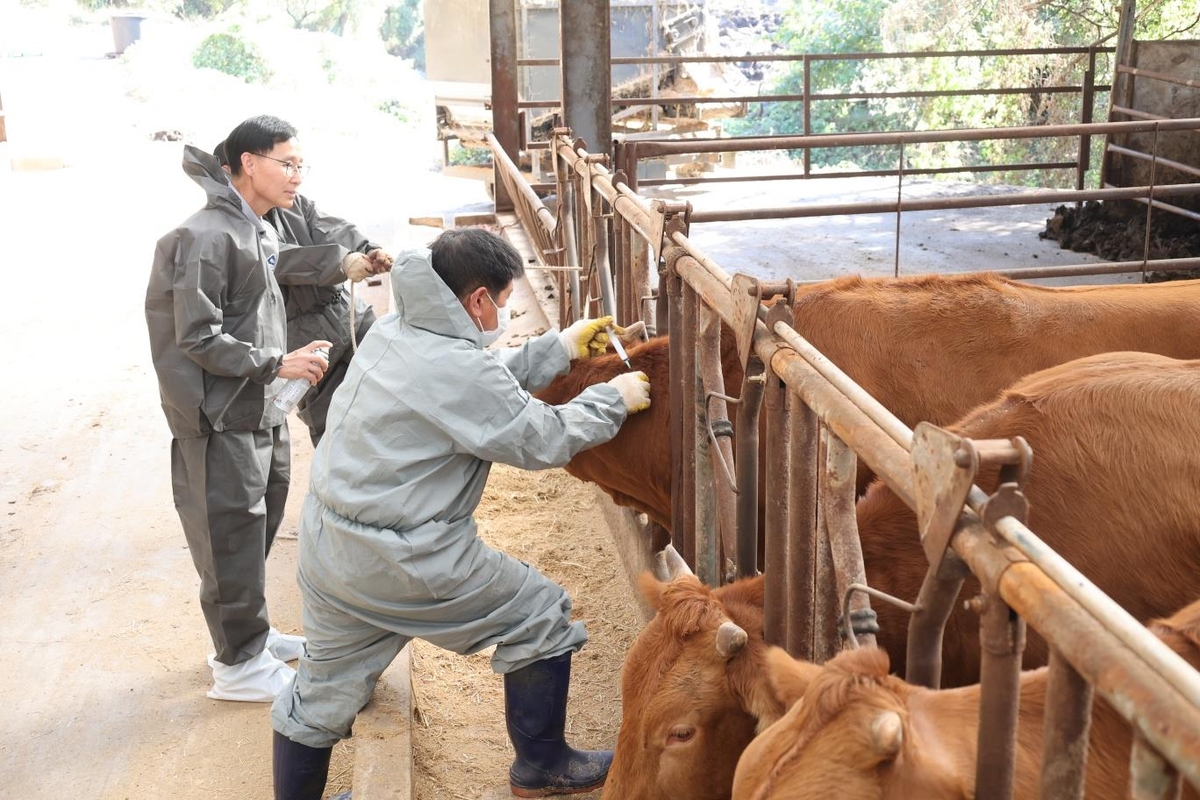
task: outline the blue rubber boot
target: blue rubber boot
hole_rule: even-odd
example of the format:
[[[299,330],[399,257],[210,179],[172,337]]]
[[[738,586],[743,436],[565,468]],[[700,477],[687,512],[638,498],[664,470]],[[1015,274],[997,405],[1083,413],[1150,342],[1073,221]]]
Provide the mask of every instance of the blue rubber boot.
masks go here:
[[[326,784],[332,748],[313,748],[293,741],[278,732],[273,732],[273,772],[275,800],[321,800]]]
[[[564,738],[567,696],[570,679],[571,653],[540,661],[505,675],[506,727],[517,756],[510,769],[510,789],[515,796],[527,798],[594,791],[602,786],[607,776],[613,755],[611,751],[582,751],[569,747]]]

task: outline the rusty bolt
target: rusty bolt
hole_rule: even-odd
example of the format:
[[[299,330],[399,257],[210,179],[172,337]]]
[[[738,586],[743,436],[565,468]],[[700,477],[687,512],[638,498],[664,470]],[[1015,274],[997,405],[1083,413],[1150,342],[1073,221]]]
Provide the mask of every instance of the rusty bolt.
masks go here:
[[[959,467],[966,468],[971,466],[972,460],[970,451],[965,446],[959,446],[954,452],[954,463]]]

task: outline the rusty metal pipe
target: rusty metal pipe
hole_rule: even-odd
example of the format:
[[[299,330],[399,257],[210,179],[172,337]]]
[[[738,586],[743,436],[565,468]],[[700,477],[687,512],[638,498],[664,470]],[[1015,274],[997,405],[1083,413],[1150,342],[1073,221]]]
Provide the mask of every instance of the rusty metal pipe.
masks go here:
[[[1130,758],[1130,800],[1179,800],[1182,788],[1178,771],[1166,760],[1140,735],[1135,735]]]
[[[640,158],[660,157],[673,155],[773,149],[791,149],[877,145],[897,145],[902,141],[907,144],[1033,138],[1071,137],[1087,134],[1100,135],[1151,131],[1157,128],[1162,131],[1200,130],[1200,117],[1158,121],[1134,121],[1034,126],[1019,126],[989,129],[944,129],[940,130],[850,134],[822,134],[803,136],[756,137],[669,141],[651,140],[639,142],[638,153]]]
[[[835,606],[828,615],[830,619],[841,617],[841,601],[851,585],[867,583],[855,512],[857,455],[843,441],[825,429],[824,443],[826,452],[825,479],[821,497],[833,566],[835,590],[833,600]],[[871,606],[868,593],[858,592],[851,596],[849,607],[851,613],[870,612]],[[875,646],[875,634],[866,633],[858,637],[859,644]]]
[[[680,381],[680,405],[673,407],[683,414],[682,432],[683,440],[683,480],[674,490],[679,492],[683,498],[682,508],[683,518],[678,522],[683,529],[673,531],[673,538],[679,537],[680,543],[677,548],[686,561],[696,570],[697,548],[697,509],[696,505],[697,445],[697,429],[697,396],[696,364],[698,321],[698,304],[697,292],[684,280],[682,286],[682,324],[677,328],[673,328],[673,338],[677,336],[682,339]]]
[[[759,454],[760,450],[759,421],[765,389],[764,366],[761,360],[752,354],[745,369],[737,415],[735,472],[737,485],[737,578],[753,577],[758,571],[759,485]]]
[[[1025,624],[999,597],[988,596],[981,620],[981,646],[982,650],[978,742],[976,769],[976,800],[1011,800],[1013,795],[1021,663],[1025,640]]]
[[[995,531],[1005,541],[1035,563],[1071,597],[1103,624],[1115,636],[1143,658],[1150,667],[1187,698],[1189,702],[1200,708],[1200,674],[1068,562],[1055,552],[1023,524],[1011,517],[1004,517],[996,522]],[[987,497],[978,487],[974,487],[968,497],[968,505],[977,513]]]
[[[764,370],[764,403],[766,410],[766,500],[764,512],[764,637],[768,643],[787,648],[788,599],[789,595],[786,553],[786,538],[789,525],[790,445],[792,423],[787,386],[760,357]]]
[[[723,392],[720,357],[720,320],[704,303],[696,303],[698,328],[694,363],[692,416],[695,450],[695,468],[692,494],[695,505],[695,571],[700,580],[709,586],[716,587],[723,583],[722,544],[725,539],[723,525],[732,533],[735,499],[727,482],[714,480],[716,468],[713,462],[727,454],[732,460],[732,448],[727,437],[718,439],[725,447],[713,447],[707,434],[711,409],[721,419],[727,421],[727,406],[721,398],[709,398],[708,392]]]
[[[1145,669],[1145,662],[1132,651],[1116,643],[1109,631],[1033,562],[1014,562],[991,542],[981,524],[974,520],[952,539],[953,549],[968,563],[983,585],[995,585],[1005,602],[1060,651],[1072,665],[1114,709],[1143,733],[1154,748],[1173,762],[1194,786],[1200,787],[1200,706],[1182,696],[1159,675]]]
[[[1083,800],[1085,775],[1093,698],[1093,687],[1064,659],[1057,649],[1052,649],[1049,664],[1044,725],[1043,755],[1040,776],[1040,797],[1049,800]]]
[[[953,554],[948,554],[947,562],[936,574],[931,568],[927,572],[914,604],[916,608],[910,616],[906,646],[906,682],[934,689],[940,688],[942,660],[942,647],[945,625],[959,596],[964,580],[960,569],[955,569]]]
[[[918,199],[807,205],[712,211],[695,210],[690,217],[693,223],[728,221],[748,221],[768,219],[788,219],[830,216],[851,216],[855,215],[1023,205],[1037,205],[1085,200],[1137,199],[1145,196],[1162,197],[1200,194],[1200,183],[1189,183],[1085,190],[1058,190],[1030,193],[1015,193],[957,198]]]
[[[787,545],[788,602],[787,649],[793,656],[813,662],[817,657],[814,639],[814,615],[817,587],[816,583],[819,503],[818,498],[817,458],[820,428],[816,416],[799,397],[789,395],[792,424],[789,433],[789,459],[791,467],[791,482],[789,486]]]

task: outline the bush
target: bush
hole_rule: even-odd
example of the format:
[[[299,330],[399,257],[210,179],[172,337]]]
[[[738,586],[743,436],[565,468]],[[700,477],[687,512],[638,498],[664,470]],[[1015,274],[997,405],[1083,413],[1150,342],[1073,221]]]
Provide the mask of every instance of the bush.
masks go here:
[[[272,75],[255,45],[242,39],[235,28],[228,32],[212,34],[204,39],[193,53],[192,63],[195,68],[210,68],[242,79],[247,83],[266,83]]]
[[[423,21],[419,0],[401,0],[400,4],[391,6],[386,9],[379,31],[389,55],[411,60],[417,70],[423,73],[425,69],[425,54]]]

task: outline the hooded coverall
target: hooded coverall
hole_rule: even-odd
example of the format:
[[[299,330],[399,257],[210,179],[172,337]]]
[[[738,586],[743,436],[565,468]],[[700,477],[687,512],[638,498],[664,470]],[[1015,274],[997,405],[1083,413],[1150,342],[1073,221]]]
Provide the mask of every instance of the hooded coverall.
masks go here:
[[[200,602],[215,649],[215,660],[227,665],[242,663],[263,651],[269,627],[265,598],[265,559],[282,518],[290,475],[290,451],[285,414],[269,402],[285,382],[276,378],[286,347],[284,302],[272,271],[279,258],[277,237],[237,194],[215,157],[195,147],[184,146],[183,171],[206,191],[207,205],[158,241],[146,295],[145,309],[153,362],[159,381],[161,403],[172,436],[171,463],[174,500],[200,582]],[[311,283],[327,279],[327,272],[306,273]],[[292,280],[303,280],[306,272],[297,266]]]
[[[325,430],[329,404],[334,392],[343,380],[353,354],[349,314],[350,295],[345,286],[346,276],[340,269],[341,260],[351,252],[367,253],[380,247],[370,241],[351,223],[321,212],[312,201],[298,194],[291,209],[274,208],[264,217],[275,229],[284,243],[304,247],[285,251],[276,272],[285,303],[287,322],[287,345],[290,352],[316,340],[327,340],[333,343],[328,355],[329,365],[324,377],[301,399],[297,411],[299,418],[308,426],[313,443],[318,443]],[[360,342],[376,319],[372,308],[360,298],[355,298],[355,338]],[[338,268],[328,274],[328,283],[311,284],[311,273],[324,271],[331,263]],[[294,270],[300,283],[292,283]],[[321,244],[328,247],[307,247]]]
[[[476,324],[431,266],[427,249],[402,255],[391,272],[397,312],[380,319],[363,342],[329,411],[329,428],[313,456],[310,488],[302,513],[297,576],[301,590],[307,647],[291,691],[282,692],[272,707],[273,730],[307,747],[326,748],[349,736],[355,716],[370,698],[377,678],[412,637],[458,653],[471,654],[494,644],[493,669],[501,674],[581,648],[587,637],[581,622],[570,622],[571,601],[564,590],[532,567],[482,542],[473,517],[493,461],[533,470],[564,465],[575,453],[613,438],[627,415],[619,390],[607,384],[594,385],[563,406],[550,406],[529,395],[569,368],[569,360],[554,330],[513,349],[484,350]]]

